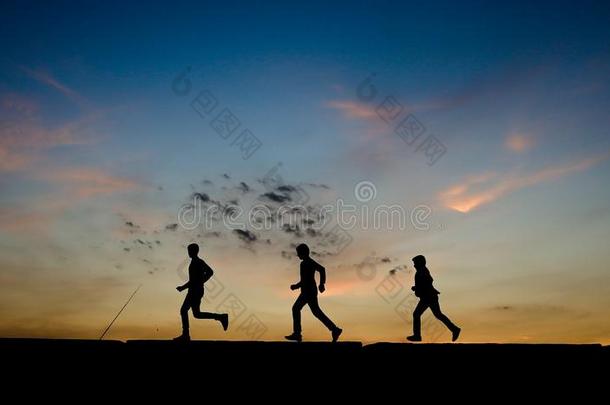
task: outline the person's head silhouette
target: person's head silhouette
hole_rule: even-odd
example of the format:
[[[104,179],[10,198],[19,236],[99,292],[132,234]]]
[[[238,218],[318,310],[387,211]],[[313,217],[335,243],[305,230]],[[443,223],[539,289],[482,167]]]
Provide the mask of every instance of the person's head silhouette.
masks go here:
[[[188,245],[187,249],[189,257],[192,258],[196,258],[198,255],[199,250],[199,246],[197,244],[193,243],[193,244]]]
[[[412,259],[414,266],[417,270],[422,269],[426,267],[426,260],[424,256],[422,255],[418,255],[412,258]]]
[[[309,257],[310,252],[309,247],[305,244],[301,244],[296,247],[297,256],[302,260],[303,260]]]

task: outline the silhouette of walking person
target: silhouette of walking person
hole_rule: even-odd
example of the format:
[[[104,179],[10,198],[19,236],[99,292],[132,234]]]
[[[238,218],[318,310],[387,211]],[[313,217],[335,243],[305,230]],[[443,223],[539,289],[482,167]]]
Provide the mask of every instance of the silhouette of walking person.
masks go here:
[[[300,270],[300,281],[296,284],[290,286],[291,290],[301,289],[300,294],[292,308],[293,324],[293,334],[284,337],[287,339],[300,342],[302,340],[301,317],[301,310],[305,305],[309,305],[313,315],[321,321],[329,330],[331,333],[333,343],[337,341],[342,332],[323,312],[319,306],[318,301],[318,289],[322,294],[325,290],[326,275],[325,268],[315,261],[309,256],[310,252],[309,247],[305,244],[300,244],[296,249],[298,257],[301,259]],[[319,288],[316,284],[315,273],[317,270],[320,274],[320,279]]]
[[[418,255],[412,259],[416,270],[415,277],[415,285],[411,288],[420,299],[413,313],[413,335],[407,337],[407,340],[415,342],[422,341],[421,332],[421,316],[429,307],[435,317],[441,321],[452,333],[452,341],[456,341],[460,335],[461,329],[450,321],[448,317],[441,312],[438,295],[441,293],[433,287],[433,279],[426,265],[426,258],[422,255]]]
[[[176,341],[190,341],[188,312],[190,308],[195,319],[211,319],[219,321],[226,332],[229,323],[228,314],[220,314],[200,311],[200,307],[204,292],[204,283],[208,281],[213,275],[213,270],[209,267],[205,261],[198,257],[199,247],[197,244],[190,244],[187,248],[188,254],[191,259],[189,267],[189,282],[175,288],[180,292],[188,288],[188,291],[180,310],[182,325],[182,334],[174,339]]]

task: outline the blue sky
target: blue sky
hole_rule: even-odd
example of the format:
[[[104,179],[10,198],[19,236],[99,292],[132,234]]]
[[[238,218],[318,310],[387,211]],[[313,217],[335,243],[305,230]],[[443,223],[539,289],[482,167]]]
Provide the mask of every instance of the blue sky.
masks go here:
[[[351,338],[365,340],[400,340],[409,327],[374,291],[388,266],[406,265],[415,254],[426,253],[443,292],[443,302],[470,331],[471,341],[608,341],[608,267],[610,115],[610,8],[602,2],[528,2],[499,5],[486,2],[362,2],[254,5],[248,2],[207,2],[161,4],[4,2],[0,16],[0,120],[0,248],[3,274],[0,328],[1,335],[94,336],[121,300],[137,283],[144,283],[141,295],[113,332],[115,338],[171,336],[177,328],[179,296],[172,290],[187,242],[199,242],[225,282],[269,327],[267,338],[278,338],[289,326],[290,292],[284,291],[296,275],[297,259],[282,256],[299,237],[280,231],[246,242],[229,229],[216,230],[220,236],[165,227],[176,222],[177,211],[198,191],[224,203],[235,198],[246,208],[266,191],[260,181],[277,163],[284,182],[307,191],[312,203],[330,203],[339,198],[355,204],[354,186],[363,180],[374,184],[377,196],[368,205],[399,204],[408,212],[422,203],[431,209],[429,231],[352,230],[353,242],[341,252],[318,252],[329,269],[328,309],[343,317]],[[210,125],[216,114],[227,107],[242,123],[232,138],[222,139]],[[393,130],[410,113],[426,130],[416,144],[408,145]],[[189,104],[204,89],[214,95],[218,105],[210,116],[202,119]],[[246,160],[233,139],[248,128],[263,145]],[[432,165],[417,145],[432,134],[447,151]],[[388,124],[379,117],[377,108],[390,96],[402,106],[400,117]],[[361,282],[355,273],[372,260],[379,269],[376,280]],[[94,315],[78,311],[73,304],[93,290]],[[183,72],[193,87],[184,95],[175,94],[171,87]],[[358,95],[363,81],[370,77],[377,96],[368,102]],[[31,300],[42,302],[49,312],[37,317]],[[576,318],[582,323],[579,330],[565,325]],[[74,285],[72,294],[59,287],[66,281]],[[200,335],[217,333],[201,325]],[[253,190],[239,192],[242,180]],[[312,324],[312,334],[326,336]],[[362,325],[363,315],[374,323]]]

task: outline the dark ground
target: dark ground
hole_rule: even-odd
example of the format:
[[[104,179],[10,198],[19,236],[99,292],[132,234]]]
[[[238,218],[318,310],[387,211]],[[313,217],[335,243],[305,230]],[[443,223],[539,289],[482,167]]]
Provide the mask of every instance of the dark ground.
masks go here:
[[[435,344],[379,343],[364,346],[358,342],[340,342],[335,344],[323,342],[270,342],[194,341],[186,344],[167,341],[114,341],[23,339],[0,339],[0,354],[5,377],[19,384],[30,380],[62,384],[68,387],[82,387],[81,382],[101,393],[120,386],[133,388],[134,384],[149,393],[151,389],[185,390],[197,394],[216,384],[230,387],[226,395],[262,395],[268,398],[285,391],[314,394],[323,388],[352,395],[360,392],[380,398],[428,393],[434,396],[457,390],[472,396],[484,389],[494,389],[498,400],[517,392],[527,393],[536,390],[546,397],[545,390],[556,396],[562,390],[590,391],[607,385],[610,347],[598,345],[528,344]],[[251,402],[261,402],[254,397]]]

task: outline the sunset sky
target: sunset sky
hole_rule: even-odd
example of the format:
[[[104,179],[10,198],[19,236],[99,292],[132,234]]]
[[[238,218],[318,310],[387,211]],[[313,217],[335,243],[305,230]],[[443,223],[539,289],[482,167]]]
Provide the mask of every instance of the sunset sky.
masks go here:
[[[327,271],[327,292],[319,296],[322,309],[345,331],[342,340],[403,341],[411,332],[413,255],[425,254],[445,313],[463,328],[462,342],[610,342],[610,7],[604,2],[542,2],[498,5],[487,2],[308,2],[284,6],[229,2],[172,3],[166,6],[103,2],[92,4],[5,1],[0,9],[0,336],[98,338],[138,285],[143,285],[107,335],[106,339],[166,339],[180,334],[179,307],[184,296],[174,289],[184,282],[187,243],[200,243],[202,256],[215,271],[202,310],[231,309],[234,318],[227,334],[213,321],[191,321],[193,339],[276,340],[291,332],[291,307],[297,295],[288,287],[298,280],[299,261],[294,254],[294,244],[307,242]],[[338,201],[354,208],[355,226],[332,238],[338,219],[331,219],[323,229],[276,225],[264,230],[238,217],[244,227],[231,228],[218,219],[186,230],[178,216],[184,210],[216,206],[223,212],[265,204],[273,215],[280,206],[300,204],[311,212]],[[366,226],[376,207],[402,206],[406,226]],[[423,325],[424,340],[450,341],[450,333],[427,312]],[[304,338],[310,340],[329,340],[328,331],[304,308]],[[229,113],[235,126],[219,128],[219,122]]]

